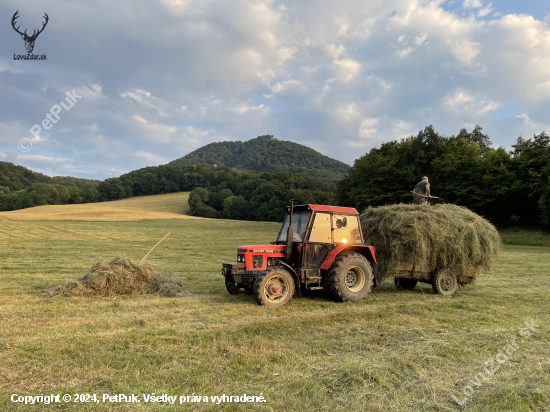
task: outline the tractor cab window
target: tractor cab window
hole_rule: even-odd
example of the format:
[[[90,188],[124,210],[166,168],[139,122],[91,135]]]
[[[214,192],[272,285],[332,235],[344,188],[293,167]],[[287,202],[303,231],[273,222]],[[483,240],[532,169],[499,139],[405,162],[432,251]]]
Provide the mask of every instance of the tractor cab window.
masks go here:
[[[308,225],[311,216],[311,212],[304,212],[300,213],[294,213],[292,220],[292,227],[294,234],[293,238],[293,242],[302,242],[304,238]],[[277,240],[277,242],[286,242],[290,218],[290,214],[287,214]]]
[[[333,220],[332,224],[333,232],[333,243],[340,243],[361,244],[361,236],[359,226],[359,221],[357,216],[353,216],[339,215],[335,214],[332,216]]]
[[[332,243],[331,238],[331,228],[330,213],[322,213],[316,212],[314,218],[313,224],[309,238],[309,243]]]

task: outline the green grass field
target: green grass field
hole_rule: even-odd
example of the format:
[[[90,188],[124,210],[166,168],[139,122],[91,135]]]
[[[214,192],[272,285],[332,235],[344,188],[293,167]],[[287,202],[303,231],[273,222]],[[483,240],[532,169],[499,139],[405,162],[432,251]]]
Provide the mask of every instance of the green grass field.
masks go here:
[[[510,244],[532,246],[543,246],[550,247],[550,234],[545,232],[533,230],[521,229],[506,229],[500,231],[502,240],[502,242],[506,244]]]
[[[480,275],[476,285],[464,287],[451,297],[436,296],[426,284],[411,291],[396,291],[390,284],[375,289],[366,301],[335,304],[319,292],[294,299],[288,307],[269,309],[257,306],[251,295],[230,296],[226,291],[220,271],[222,262],[235,259],[237,245],[254,243],[265,230],[264,241],[274,240],[280,224],[272,223],[193,219],[120,221],[10,221],[0,215],[0,341],[17,347],[0,352],[0,411],[52,410],[105,411],[161,410],[234,411],[453,411],[462,409],[451,396],[464,399],[463,388],[469,384],[474,392],[463,406],[470,411],[550,411],[550,247],[504,244],[493,272]],[[138,260],[169,231],[173,233],[147,259],[159,269],[172,272],[183,282],[189,295],[183,298],[163,298],[156,296],[101,298],[42,298],[42,291],[80,276],[93,264],[120,255]],[[157,403],[83,403],[40,405],[13,404],[9,398],[15,393],[20,395],[61,394],[135,394],[202,395],[264,395],[267,403],[202,403],[166,405]],[[524,340],[493,377],[477,386],[468,382],[485,369],[485,361],[499,352],[533,318],[539,330]]]

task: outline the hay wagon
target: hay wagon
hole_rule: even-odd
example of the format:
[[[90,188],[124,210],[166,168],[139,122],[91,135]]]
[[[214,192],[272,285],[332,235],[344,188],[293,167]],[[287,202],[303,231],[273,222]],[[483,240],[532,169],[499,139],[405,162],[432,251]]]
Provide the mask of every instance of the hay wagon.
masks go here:
[[[476,272],[474,267],[470,266],[467,270],[462,273],[456,273],[446,268],[417,267],[412,259],[408,260],[402,260],[397,269],[397,274],[394,279],[396,287],[410,290],[415,288],[418,282],[423,282],[431,285],[435,294],[452,295],[456,290],[459,285],[464,285],[472,282]]]

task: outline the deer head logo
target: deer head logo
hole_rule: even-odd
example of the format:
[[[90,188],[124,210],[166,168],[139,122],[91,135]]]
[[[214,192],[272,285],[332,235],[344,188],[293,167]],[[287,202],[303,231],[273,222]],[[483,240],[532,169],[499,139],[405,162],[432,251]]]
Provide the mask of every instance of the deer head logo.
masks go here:
[[[19,31],[19,26],[15,28],[16,20],[19,17],[17,12],[13,15],[12,22],[12,26],[17,33],[19,33],[25,42],[25,46],[28,54],[33,52],[35,41],[40,33],[43,31],[47,24],[49,19],[48,15],[45,12],[45,21],[42,28],[36,32],[36,30],[33,30],[33,34],[30,36],[27,35],[27,29],[23,33]]]

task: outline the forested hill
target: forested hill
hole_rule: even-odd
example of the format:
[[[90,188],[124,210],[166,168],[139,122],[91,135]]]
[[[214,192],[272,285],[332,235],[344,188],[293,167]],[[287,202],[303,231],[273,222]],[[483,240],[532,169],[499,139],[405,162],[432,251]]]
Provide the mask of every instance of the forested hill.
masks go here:
[[[279,172],[304,173],[311,176],[332,182],[336,182],[342,179],[350,168],[347,164],[323,155],[308,147],[288,141],[281,141],[268,134],[245,142],[239,141],[212,143],[202,147],[177,160],[172,161],[171,164],[180,165],[206,164],[210,165],[225,166],[247,171],[266,172],[270,171]]]
[[[65,186],[83,187],[87,182],[98,186],[99,181],[78,178],[65,176],[58,176],[52,177],[33,171],[22,166],[16,165],[12,163],[0,161],[0,189],[6,191],[7,188],[12,192],[28,188],[34,184],[39,183],[55,184]]]

